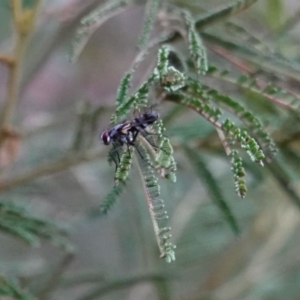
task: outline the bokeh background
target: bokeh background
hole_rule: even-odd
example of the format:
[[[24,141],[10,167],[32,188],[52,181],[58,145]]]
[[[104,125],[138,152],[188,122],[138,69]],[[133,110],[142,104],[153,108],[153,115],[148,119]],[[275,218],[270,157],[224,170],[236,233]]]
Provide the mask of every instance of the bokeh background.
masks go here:
[[[99,141],[99,136],[109,123],[109,119],[114,109],[116,91],[120,80],[137,53],[136,43],[143,23],[144,8],[141,1],[104,23],[91,38],[76,63],[70,63],[68,57],[75,32],[81,18],[102,1],[50,0],[42,3],[33,35],[28,45],[22,65],[17,106],[13,116],[13,124],[20,134],[10,153],[2,153],[1,181],[19,178],[42,166],[50,166],[50,171],[14,186],[0,190],[0,200],[21,203],[34,215],[47,218],[68,226],[69,238],[75,249],[72,255],[47,242],[34,249],[4,233],[0,233],[0,273],[18,278],[20,283],[40,299],[162,299],[275,300],[300,298],[300,218],[299,209],[267,169],[263,170],[252,166],[248,174],[249,189],[246,199],[241,200],[235,194],[230,166],[227,160],[210,146],[213,127],[190,112],[184,111],[167,123],[166,133],[174,144],[175,154],[178,165],[177,184],[162,181],[162,194],[169,212],[174,242],[177,246],[175,262],[169,265],[160,259],[137,169],[134,166],[125,192],[107,216],[90,217],[89,212],[98,207],[113,184],[114,168],[107,163],[108,148]],[[295,17],[293,27],[277,39],[272,35],[297,13],[300,21],[300,2],[293,0],[261,0],[249,10],[234,18],[276,50],[299,62],[299,28]],[[218,181],[226,198],[240,225],[241,235],[236,237],[211,199],[210,193],[196,175],[184,155],[176,149],[177,139],[183,136],[198,143],[210,170]],[[64,165],[65,158],[72,155],[82,123],[82,116],[90,109],[98,109],[98,117],[92,135],[87,134],[84,147],[76,150],[82,152],[84,157],[77,162]],[[8,0],[0,0],[0,53],[10,53],[14,41]],[[0,101],[5,98],[8,68],[0,62]],[[163,117],[168,116],[173,108],[171,104],[163,104],[157,107]],[[291,185],[300,193],[298,173],[294,170],[291,175]],[[226,1],[196,1],[203,7],[211,8]],[[136,81],[148,69],[149,57],[140,67]],[[276,132],[274,121],[269,130]],[[29,7],[32,1],[25,1]]]

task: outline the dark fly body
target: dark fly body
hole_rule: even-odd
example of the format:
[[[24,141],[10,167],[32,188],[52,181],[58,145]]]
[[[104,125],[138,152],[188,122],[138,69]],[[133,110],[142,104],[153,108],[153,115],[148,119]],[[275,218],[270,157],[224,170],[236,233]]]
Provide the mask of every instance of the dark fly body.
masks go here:
[[[137,137],[139,133],[147,139],[146,135],[149,134],[146,130],[146,128],[154,123],[158,118],[158,113],[154,111],[146,112],[136,117],[131,121],[126,121],[122,123],[117,124],[108,130],[106,130],[102,133],[100,137],[105,145],[109,145],[112,143],[113,147],[114,148],[110,150],[109,154],[116,164],[117,168],[117,163],[113,155],[115,151],[118,160],[119,162],[119,157],[118,150],[124,145],[131,146],[135,146],[135,142]]]
[[[113,126],[112,128],[103,132],[100,137],[105,145],[109,145],[111,143],[116,143],[120,144],[121,147],[125,144],[126,144],[130,145],[133,141],[133,136],[131,131],[131,126],[130,122],[125,122]]]
[[[132,122],[131,123],[133,130],[139,131],[144,130],[149,126],[153,124],[158,118],[158,116],[157,112],[153,111],[139,115],[141,116],[134,118]]]

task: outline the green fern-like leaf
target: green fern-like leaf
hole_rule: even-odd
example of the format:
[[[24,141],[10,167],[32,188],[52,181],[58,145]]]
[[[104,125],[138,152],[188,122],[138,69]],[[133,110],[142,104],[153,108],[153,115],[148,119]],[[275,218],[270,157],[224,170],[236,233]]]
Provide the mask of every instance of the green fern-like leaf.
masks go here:
[[[280,87],[272,83],[258,83],[254,77],[247,74],[242,74],[237,78],[230,76],[228,71],[220,70],[215,66],[210,66],[210,70],[209,75],[235,85],[250,93],[258,96],[263,98],[268,101],[284,108],[296,112],[300,112],[300,97],[287,91]]]
[[[147,1],[146,10],[146,17],[144,23],[143,29],[141,35],[139,39],[139,43],[138,44],[140,48],[144,47],[146,44],[149,38],[150,33],[152,29],[157,13],[161,4],[161,0],[149,0]]]
[[[69,246],[65,238],[66,232],[63,228],[49,221],[40,219],[33,217],[29,216],[25,209],[12,203],[8,203],[2,202],[0,205],[0,229],[5,232],[23,240],[31,245],[39,245],[42,239],[49,240],[54,243],[60,244],[64,246]]]
[[[204,74],[206,73],[208,69],[207,54],[199,34],[196,30],[195,27],[195,22],[190,14],[186,11],[183,14],[187,27],[188,36],[188,40],[190,55],[193,60],[195,64],[196,69],[199,74]]]
[[[158,73],[158,76],[161,77],[168,72],[169,63],[168,56],[169,58],[170,48],[167,46],[163,46],[159,49],[158,53],[157,64],[156,69]]]
[[[169,139],[165,137],[164,137],[159,146],[159,150],[157,154],[155,159],[156,163],[156,166],[159,168],[167,168],[170,166],[171,162],[171,158],[173,153],[173,149]]]
[[[124,151],[120,159],[120,161],[118,165],[118,167],[115,174],[115,183],[117,186],[120,182],[124,183],[128,177],[130,168],[131,168],[133,155],[134,152],[133,147],[128,147],[127,151]]]
[[[204,97],[200,98],[201,97],[196,97],[190,96],[186,94],[181,93],[181,96],[178,102],[191,108],[195,110],[208,120],[214,124],[219,120],[221,115],[222,115],[222,111],[218,108],[213,106],[209,99]]]
[[[124,185],[120,184],[119,185],[115,185],[107,195],[104,200],[101,204],[99,210],[101,214],[107,214],[109,210],[113,207],[117,199],[121,194],[123,191],[123,189]]]
[[[261,146],[269,156],[272,159],[277,152],[277,149],[275,144],[268,133],[265,131],[263,126],[260,121],[251,111],[247,110],[239,103],[227,95],[225,95],[211,88],[205,87],[207,95],[208,95],[223,107],[227,110],[231,112],[242,120],[245,124],[253,133],[257,139]]]
[[[134,108],[138,110],[140,107],[146,107],[148,103],[148,97],[150,86],[155,82],[156,76],[155,74],[151,74],[149,77],[140,87],[133,95],[126,99],[122,104],[118,105],[117,109],[116,110],[116,116],[118,120],[119,120],[125,117],[129,112],[132,108]]]
[[[249,135],[246,130],[242,130],[236,126],[233,122],[228,119],[227,119],[223,122],[222,126],[223,130],[231,137],[235,139],[241,146],[244,150],[245,149],[251,160],[256,162],[260,164],[262,166],[264,165],[263,160],[266,157],[258,144],[255,139],[250,136]]]
[[[172,182],[175,183],[177,180],[176,173],[177,169],[177,165],[175,160],[173,156],[171,156],[170,161],[170,162],[169,166],[164,175],[164,177],[168,179]]]
[[[171,236],[169,227],[162,226],[162,222],[168,219],[167,213],[164,209],[164,201],[160,197],[160,187],[158,183],[158,179],[155,175],[152,166],[151,168],[152,163],[149,155],[146,150],[142,145],[138,144],[137,146],[141,154],[138,158],[139,164],[144,185],[145,193],[146,198],[148,203],[148,207],[157,241],[159,247],[160,253],[161,258],[165,258],[166,262],[170,263],[175,260],[175,251],[176,246],[169,242]]]
[[[245,175],[245,171],[242,164],[242,160],[240,156],[239,155],[237,150],[233,150],[230,154],[231,158],[232,167],[231,169],[234,175],[235,183],[235,188],[237,193],[239,197],[244,198],[245,198],[247,190],[246,183],[245,178],[244,180]]]
[[[132,78],[132,74],[131,72],[127,72],[122,79],[119,87],[117,92],[116,101],[116,105],[118,106],[122,104],[125,100],[127,98],[128,90],[130,87],[131,82]]]

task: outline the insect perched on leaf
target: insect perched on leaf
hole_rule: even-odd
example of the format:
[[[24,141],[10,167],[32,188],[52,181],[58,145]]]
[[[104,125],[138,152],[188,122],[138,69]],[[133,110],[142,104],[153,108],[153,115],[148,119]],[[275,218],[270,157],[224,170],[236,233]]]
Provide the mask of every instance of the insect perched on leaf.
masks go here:
[[[135,144],[137,136],[141,134],[153,147],[158,148],[148,141],[147,135],[150,134],[146,129],[146,128],[154,123],[159,117],[157,111],[150,111],[139,115],[139,116],[134,118],[130,121],[126,121],[117,124],[113,126],[109,129],[102,132],[101,137],[100,137],[105,145],[109,145],[112,144],[113,146],[109,153],[110,158],[116,163],[116,169],[120,160],[118,151],[122,146],[126,145],[127,147],[132,146],[136,148],[139,153],[139,151]],[[115,158],[115,157],[117,157],[118,163]]]

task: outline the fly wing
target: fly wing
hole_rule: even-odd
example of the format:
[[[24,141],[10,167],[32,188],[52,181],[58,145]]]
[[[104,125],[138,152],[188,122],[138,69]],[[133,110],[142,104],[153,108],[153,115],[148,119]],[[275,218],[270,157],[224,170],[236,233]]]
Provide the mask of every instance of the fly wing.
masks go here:
[[[131,121],[131,126],[134,127],[139,130],[140,129],[144,129],[148,126],[152,125],[158,118],[158,114],[154,111],[151,112],[142,114],[138,117],[134,118],[132,122]]]

